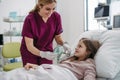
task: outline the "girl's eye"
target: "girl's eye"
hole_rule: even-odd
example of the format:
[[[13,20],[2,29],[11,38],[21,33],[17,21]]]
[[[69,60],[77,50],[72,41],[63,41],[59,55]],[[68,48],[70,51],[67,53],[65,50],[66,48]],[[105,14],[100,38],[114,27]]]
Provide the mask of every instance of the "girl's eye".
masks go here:
[[[80,45],[76,46],[79,48],[82,46]]]
[[[81,47],[81,45],[78,46]]]

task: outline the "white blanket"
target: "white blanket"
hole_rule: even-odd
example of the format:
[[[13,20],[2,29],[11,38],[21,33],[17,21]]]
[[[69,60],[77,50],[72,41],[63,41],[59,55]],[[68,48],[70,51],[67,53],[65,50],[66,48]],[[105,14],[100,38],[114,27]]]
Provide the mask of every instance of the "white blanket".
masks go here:
[[[54,65],[50,65],[50,67],[48,68],[46,68],[42,66],[40,66],[36,69],[32,69],[28,70],[28,71],[23,68],[16,69],[8,72],[0,73],[0,80],[77,80],[77,79],[73,74],[73,73],[68,70],[69,69],[64,68]]]

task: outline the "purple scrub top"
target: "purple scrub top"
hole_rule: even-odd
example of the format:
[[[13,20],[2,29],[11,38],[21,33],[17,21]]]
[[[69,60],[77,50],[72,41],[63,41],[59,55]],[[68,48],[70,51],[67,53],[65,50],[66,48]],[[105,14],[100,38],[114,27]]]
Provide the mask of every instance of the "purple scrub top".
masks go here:
[[[39,12],[33,12],[29,14],[25,19],[23,26],[22,33],[22,35],[23,39],[22,37],[21,47],[20,49],[23,61],[23,64],[26,64],[25,60],[25,58],[27,62],[27,58],[30,59],[33,57],[33,56],[38,58],[39,57],[34,55],[28,51],[26,46],[24,37],[26,36],[27,37],[32,38],[34,42],[33,42],[35,47],[40,50],[43,51],[53,51],[53,42],[55,35],[58,35],[62,33],[63,31],[61,22],[61,18],[59,14],[57,12],[53,12],[53,14],[48,18],[47,22],[44,22],[42,18],[38,13]],[[29,56],[31,55],[32,57],[30,58]],[[41,62],[40,64],[42,64]],[[34,64],[34,61],[33,62]]]

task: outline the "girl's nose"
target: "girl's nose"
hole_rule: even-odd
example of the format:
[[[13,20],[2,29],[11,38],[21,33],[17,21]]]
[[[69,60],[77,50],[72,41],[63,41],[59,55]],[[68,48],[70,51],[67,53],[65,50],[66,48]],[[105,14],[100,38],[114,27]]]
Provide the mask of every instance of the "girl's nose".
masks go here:
[[[76,46],[75,50],[79,49],[77,48]]]

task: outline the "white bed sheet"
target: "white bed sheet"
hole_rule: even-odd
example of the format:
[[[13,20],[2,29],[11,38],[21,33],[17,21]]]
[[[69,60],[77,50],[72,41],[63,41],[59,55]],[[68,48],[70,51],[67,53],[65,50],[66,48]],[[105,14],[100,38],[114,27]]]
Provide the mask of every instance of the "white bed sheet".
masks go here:
[[[59,67],[60,66],[51,65],[51,68],[53,69],[45,69],[44,67],[40,66],[36,69],[34,69],[36,70],[32,69],[28,71],[27,71],[23,68],[16,69],[8,72],[6,73],[2,72],[4,73],[0,73],[0,80],[77,80],[77,79],[73,74],[72,72],[65,68]]]

